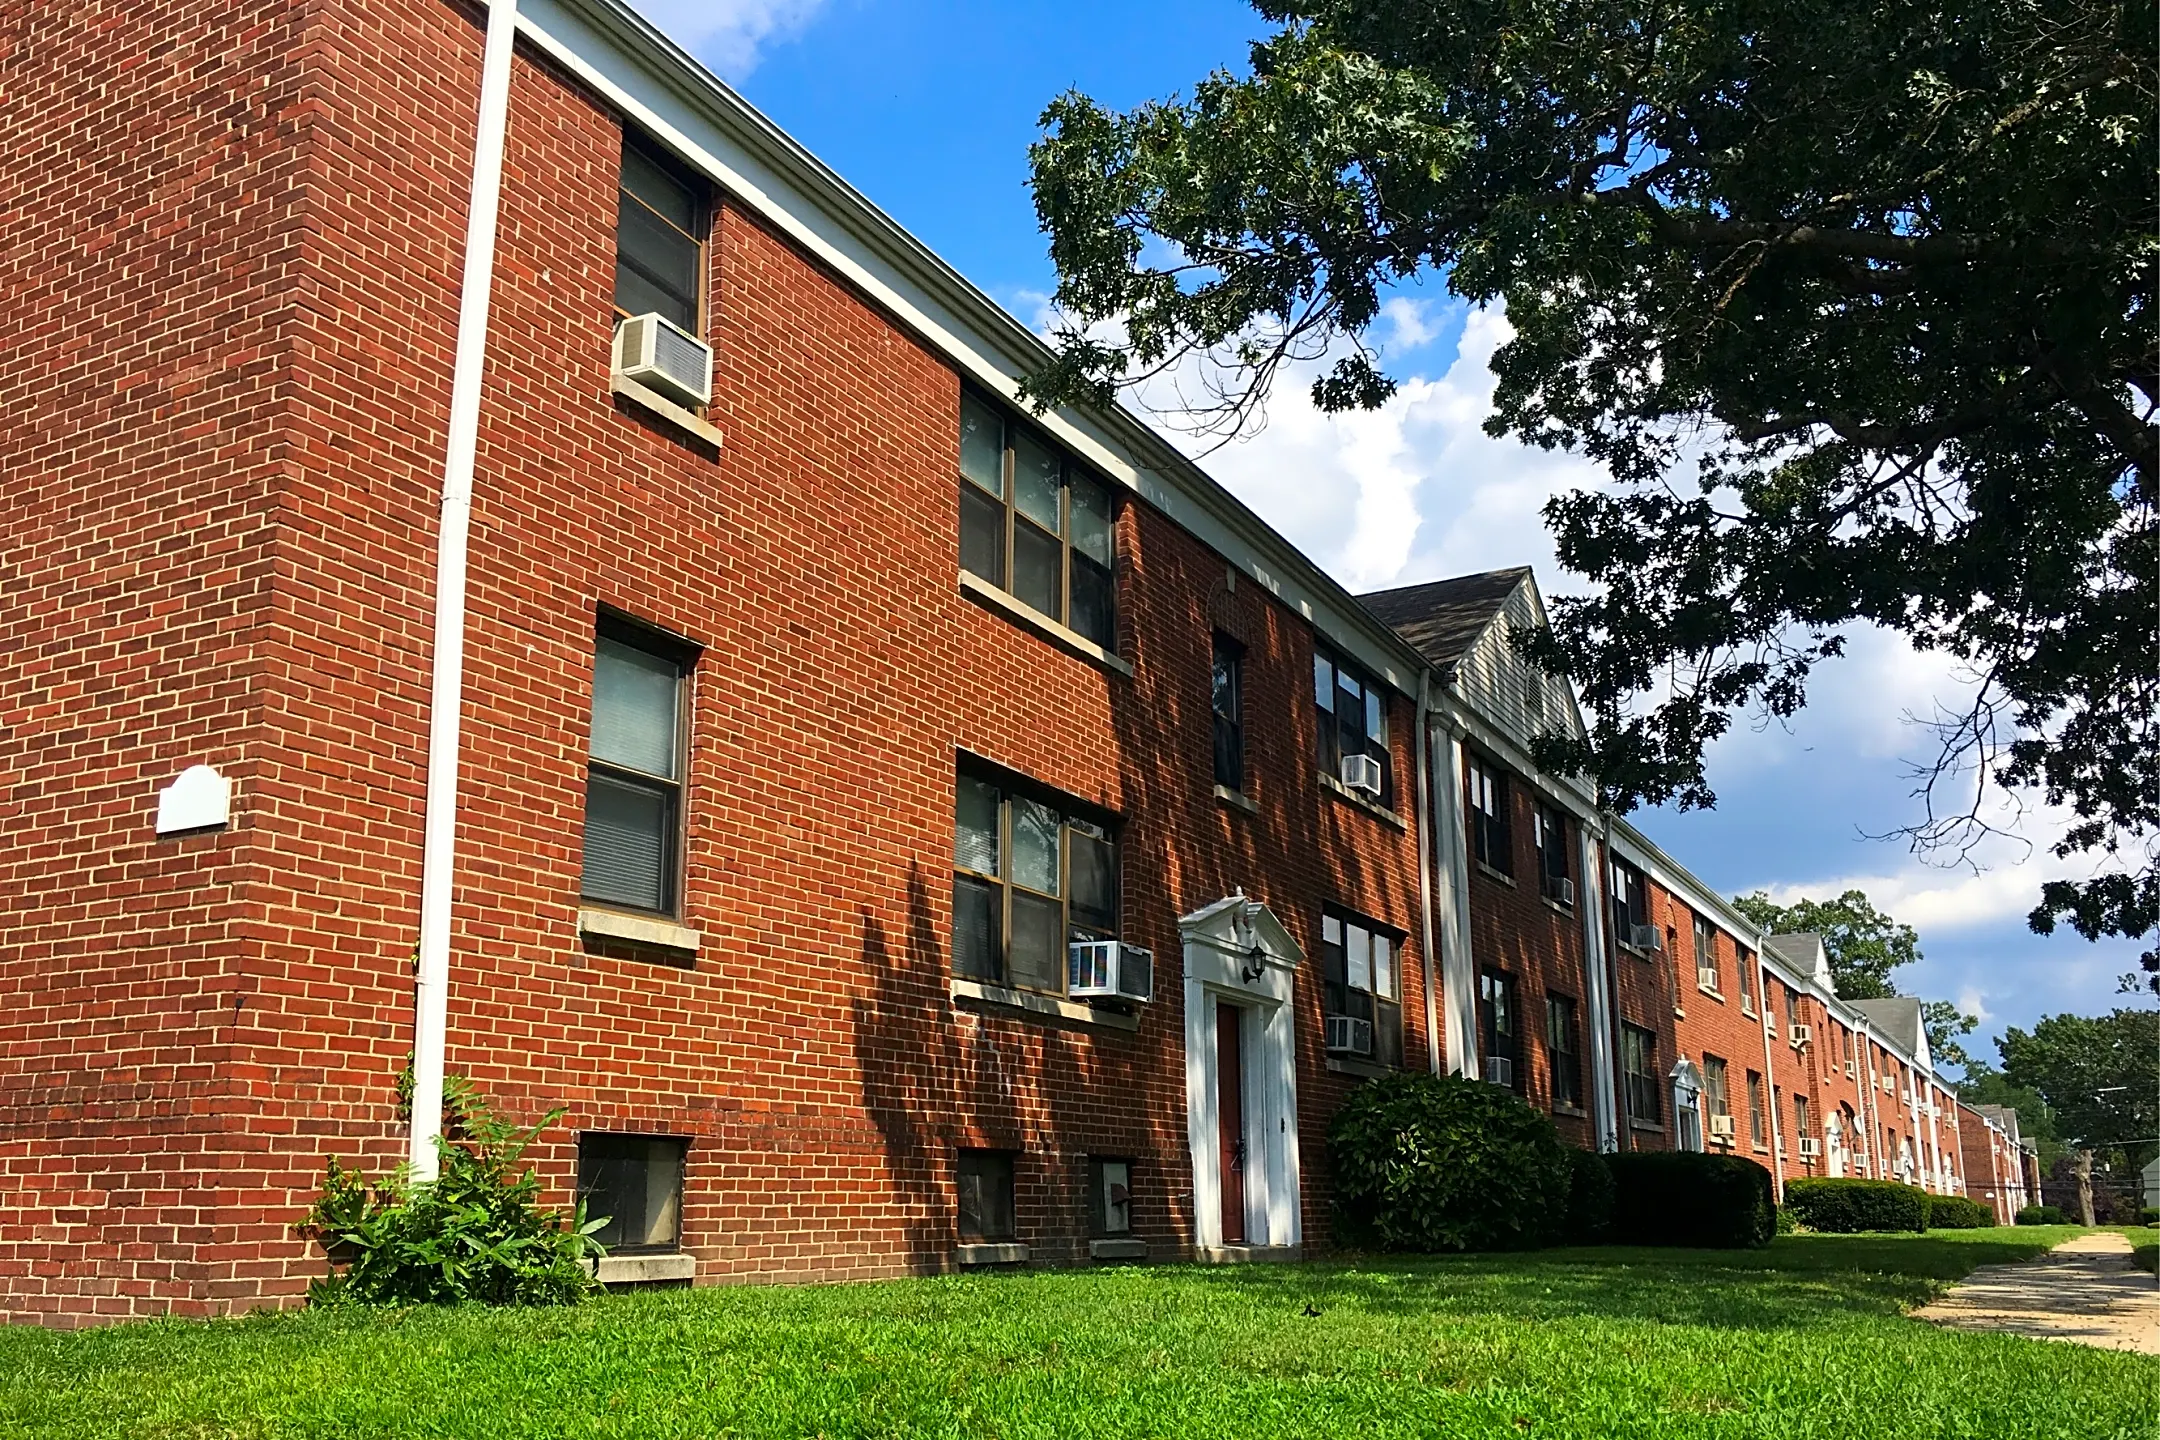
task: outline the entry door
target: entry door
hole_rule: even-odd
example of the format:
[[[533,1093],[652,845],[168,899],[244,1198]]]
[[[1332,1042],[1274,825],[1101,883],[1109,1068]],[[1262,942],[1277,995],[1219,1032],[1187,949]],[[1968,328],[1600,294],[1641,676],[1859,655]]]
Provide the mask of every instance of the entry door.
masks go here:
[[[1242,1008],[1226,1002],[1217,1002],[1217,1043],[1218,1125],[1220,1152],[1221,1235],[1224,1244],[1243,1244],[1246,1239],[1245,1169],[1248,1150],[1246,1143],[1241,1042]]]

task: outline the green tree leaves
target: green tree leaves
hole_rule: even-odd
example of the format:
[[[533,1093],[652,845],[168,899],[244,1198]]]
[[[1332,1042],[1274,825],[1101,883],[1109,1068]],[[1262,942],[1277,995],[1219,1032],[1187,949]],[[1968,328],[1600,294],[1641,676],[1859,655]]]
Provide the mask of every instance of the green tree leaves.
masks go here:
[[[1900,994],[1891,978],[1892,970],[1921,960],[1917,931],[1877,909],[1864,892],[1854,889],[1826,902],[1802,898],[1791,905],[1779,906],[1763,891],[1733,898],[1734,907],[1767,933],[1784,934],[1812,933],[1821,936],[1839,996],[1848,999],[1882,998]]]
[[[2009,1028],[1999,1042],[2005,1082],[2037,1094],[2051,1110],[2055,1129],[2066,1145],[2116,1152],[2134,1172],[2160,1152],[2160,1011],[2119,1009],[2100,1017],[2058,1015],[2042,1018],[2030,1032]]]

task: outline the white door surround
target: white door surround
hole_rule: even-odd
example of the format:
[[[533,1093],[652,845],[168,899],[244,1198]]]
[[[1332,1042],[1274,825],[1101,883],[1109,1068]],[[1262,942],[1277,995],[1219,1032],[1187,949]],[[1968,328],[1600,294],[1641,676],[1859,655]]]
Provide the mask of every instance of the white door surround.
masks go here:
[[[1188,1132],[1193,1181],[1194,1243],[1200,1259],[1292,1256],[1301,1242],[1299,1155],[1296,1121],[1295,975],[1304,958],[1301,949],[1271,911],[1239,892],[1180,918],[1184,967]],[[1239,1007],[1247,1149],[1245,1168],[1246,1236],[1243,1245],[1225,1246],[1222,1233],[1216,1013],[1223,1001]]]

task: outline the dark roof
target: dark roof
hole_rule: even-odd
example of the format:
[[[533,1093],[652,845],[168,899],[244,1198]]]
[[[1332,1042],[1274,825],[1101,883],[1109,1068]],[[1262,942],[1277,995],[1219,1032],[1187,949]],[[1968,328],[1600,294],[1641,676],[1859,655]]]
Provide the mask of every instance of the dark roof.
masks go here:
[[[1451,673],[1464,653],[1485,629],[1530,568],[1515,567],[1360,595],[1356,598],[1373,616],[1387,624],[1444,673]]]

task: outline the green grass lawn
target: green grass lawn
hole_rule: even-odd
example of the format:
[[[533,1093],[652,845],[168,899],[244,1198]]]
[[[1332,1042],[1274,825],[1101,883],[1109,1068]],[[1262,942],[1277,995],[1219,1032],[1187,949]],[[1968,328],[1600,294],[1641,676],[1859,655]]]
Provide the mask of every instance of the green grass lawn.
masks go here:
[[[2066,1344],[1938,1330],[1901,1314],[1973,1266],[2033,1256],[2071,1231],[2032,1228],[1901,1237],[1784,1236],[1762,1253],[1605,1249],[1348,1264],[1032,1272],[823,1287],[744,1287],[623,1295],[568,1311],[311,1312],[208,1323],[152,1322],[70,1334],[0,1331],[0,1435],[31,1437],[700,1437],[739,1436],[1136,1437],[1694,1437],[1993,1440],[2150,1436],[2160,1361]]]

